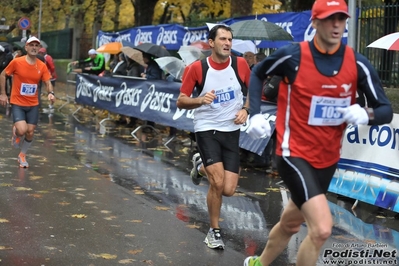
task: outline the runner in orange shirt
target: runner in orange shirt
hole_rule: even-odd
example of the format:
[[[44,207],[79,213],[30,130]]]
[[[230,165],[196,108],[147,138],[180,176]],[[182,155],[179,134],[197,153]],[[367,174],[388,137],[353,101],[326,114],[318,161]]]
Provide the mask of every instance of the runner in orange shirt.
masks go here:
[[[53,88],[50,81],[51,77],[45,63],[37,59],[36,56],[40,47],[40,40],[35,37],[30,37],[27,41],[25,47],[28,55],[13,59],[6,68],[0,75],[0,104],[4,106],[9,102],[5,90],[5,86],[6,76],[13,76],[12,91],[10,101],[12,106],[13,126],[12,146],[22,149],[17,157],[21,168],[25,168],[29,167],[25,157],[27,151],[32,143],[34,132],[38,122],[39,113],[38,86],[39,82],[43,81],[46,86],[48,94],[48,99],[53,104],[55,100]]]

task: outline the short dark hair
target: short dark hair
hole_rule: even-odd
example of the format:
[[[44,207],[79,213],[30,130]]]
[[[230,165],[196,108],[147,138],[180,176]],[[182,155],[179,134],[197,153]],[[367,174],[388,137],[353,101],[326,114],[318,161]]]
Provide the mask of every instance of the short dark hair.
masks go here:
[[[265,57],[266,59],[266,55],[265,54],[260,52],[261,53],[257,53],[256,56],[256,60],[257,62],[261,62]]]
[[[222,24],[218,24],[216,25],[209,31],[208,36],[208,40],[211,39],[214,41],[216,37],[218,29],[223,29],[227,31],[230,31],[233,37],[233,33],[231,28],[227,25]]]

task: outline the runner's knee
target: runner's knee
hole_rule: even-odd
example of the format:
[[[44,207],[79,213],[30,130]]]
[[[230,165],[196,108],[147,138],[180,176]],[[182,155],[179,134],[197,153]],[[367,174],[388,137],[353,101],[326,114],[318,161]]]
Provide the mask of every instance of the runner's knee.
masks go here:
[[[226,187],[226,185],[223,191],[223,196],[230,197],[234,195],[235,193],[235,189],[237,188],[233,187]]]
[[[292,235],[298,233],[300,229],[300,227],[303,222],[304,221],[281,221],[280,224],[281,230],[282,230],[288,235]]]
[[[316,246],[321,247],[330,236],[332,231],[332,227],[327,225],[322,224],[316,228],[309,228],[308,235],[309,235],[311,240]]]

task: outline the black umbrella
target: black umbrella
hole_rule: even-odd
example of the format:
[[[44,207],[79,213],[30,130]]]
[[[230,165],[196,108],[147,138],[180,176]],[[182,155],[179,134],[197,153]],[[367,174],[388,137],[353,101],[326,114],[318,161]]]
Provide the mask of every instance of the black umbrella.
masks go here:
[[[13,46],[17,47],[23,50],[25,49],[25,44],[27,43],[18,41],[17,42],[13,42]]]
[[[6,42],[0,42],[0,45],[5,48],[7,48],[9,52],[12,52],[12,45]]]
[[[136,48],[136,46],[134,45],[135,44],[128,41],[124,40],[121,41],[123,47],[127,47]]]
[[[170,56],[170,53],[162,46],[150,43],[142,43],[133,48],[136,49],[148,54],[152,55],[156,57]]]
[[[281,27],[273,23],[261,20],[247,20],[238,22],[231,24],[230,26],[233,32],[233,36],[237,39],[248,40],[256,40],[279,41],[292,41],[293,37],[286,31]]]

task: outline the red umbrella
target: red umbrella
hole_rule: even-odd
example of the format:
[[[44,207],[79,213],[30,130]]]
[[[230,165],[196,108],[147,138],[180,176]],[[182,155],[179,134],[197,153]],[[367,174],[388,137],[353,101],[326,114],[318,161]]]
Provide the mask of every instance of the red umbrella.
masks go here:
[[[197,41],[192,43],[191,42],[190,46],[193,46],[197,47],[202,50],[209,50],[211,47],[210,46],[207,42],[201,41]]]
[[[389,50],[399,50],[399,32],[395,32],[384,36],[378,39],[372,43],[367,46],[369,48],[377,48]]]

